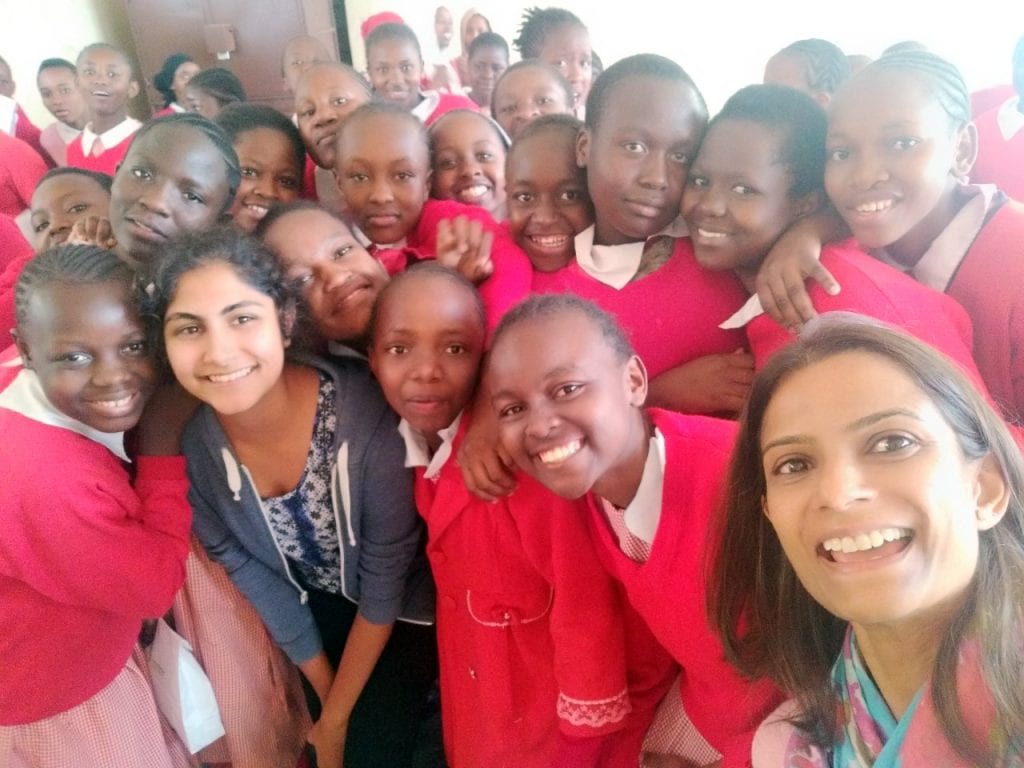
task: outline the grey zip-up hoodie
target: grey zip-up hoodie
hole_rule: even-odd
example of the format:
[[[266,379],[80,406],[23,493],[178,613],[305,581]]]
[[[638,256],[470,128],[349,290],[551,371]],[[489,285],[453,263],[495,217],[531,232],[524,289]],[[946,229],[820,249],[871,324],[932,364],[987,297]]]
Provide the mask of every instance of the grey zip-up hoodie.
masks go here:
[[[378,385],[364,362],[352,359],[305,358],[299,361],[332,376],[336,387],[337,424],[333,449],[331,494],[340,542],[342,595],[358,605],[360,614],[374,624],[388,624],[399,618],[418,623],[433,623],[434,589],[422,549],[423,527],[414,505],[412,472],[404,466],[405,446],[397,430],[398,419],[385,402]],[[247,468],[236,458],[212,408],[204,404],[185,428],[182,444],[191,483],[189,498],[193,508],[193,529],[212,558],[224,566],[231,579],[258,611],[275,641],[296,664],[309,660],[323,648],[303,588],[294,577],[274,535],[261,500]]]

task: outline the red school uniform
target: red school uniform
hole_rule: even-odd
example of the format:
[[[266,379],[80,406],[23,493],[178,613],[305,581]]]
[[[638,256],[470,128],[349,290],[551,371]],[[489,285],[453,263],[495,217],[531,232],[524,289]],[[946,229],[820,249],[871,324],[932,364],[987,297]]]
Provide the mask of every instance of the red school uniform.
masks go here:
[[[17,281],[25,265],[35,254],[30,244],[26,241],[14,220],[7,216],[0,214],[0,338],[10,339],[10,332],[15,326],[15,290]]]
[[[970,319],[964,309],[953,299],[920,283],[859,249],[853,240],[827,246],[821,252],[821,262],[833,275],[842,287],[841,293],[832,296],[815,281],[809,279],[807,286],[813,304],[819,313],[840,311],[856,313],[879,320],[900,328],[940,351],[960,366],[979,387],[984,387],[972,354],[973,333]],[[766,314],[760,314],[747,324],[746,332],[755,361],[755,367],[759,370],[775,352],[793,341],[797,337]]]
[[[642,736],[652,716],[655,701],[631,701],[631,690],[663,692],[671,662],[660,648],[640,659],[631,632],[629,650],[637,662],[627,674],[624,616],[619,593],[598,560],[587,529],[585,504],[559,499],[530,478],[520,475],[515,493],[490,505],[467,491],[457,464],[450,457],[431,479],[422,466],[416,469],[416,502],[428,528],[427,553],[438,589],[437,620],[445,754],[453,767],[504,766],[547,768],[582,750],[592,758],[588,765],[636,767]],[[454,455],[468,427],[465,415],[451,446]]]
[[[459,109],[467,109],[473,111],[479,111],[478,106],[470,99],[463,95],[446,92],[434,91],[423,91],[423,100],[412,109],[412,113],[416,116],[427,126],[431,125],[442,116],[448,112]]]
[[[48,170],[47,164],[39,154],[27,143],[0,131],[0,214],[14,218],[30,207],[32,195],[39,180]]]
[[[532,279],[533,291],[540,293],[573,293],[596,304],[614,316],[625,331],[651,378],[682,364],[706,355],[730,353],[746,345],[742,330],[722,330],[717,325],[746,300],[746,292],[733,273],[713,273],[701,268],[694,257],[690,238],[677,238],[671,257],[659,269],[617,289],[601,282],[585,272],[576,261],[553,273],[535,273]]]
[[[142,124],[129,117],[123,122],[103,134],[112,145],[108,146],[104,142],[102,152],[97,156],[93,151],[93,140],[97,138],[86,125],[85,130],[67,146],[67,165],[104,173],[114,177],[118,166],[126,154],[136,131]],[[89,140],[89,146],[87,152],[84,143]]]
[[[1017,424],[1024,423],[1024,289],[1024,203],[1008,200],[991,214],[960,263],[946,292],[966,310],[974,325],[974,358],[992,397],[999,404],[1010,421]]]
[[[751,740],[758,725],[783,699],[769,680],[747,682],[726,660],[718,636],[708,622],[706,606],[706,570],[709,527],[723,491],[729,460],[738,427],[735,422],[652,409],[647,412],[665,439],[665,465],[661,515],[646,562],[637,562],[623,553],[599,500],[591,494],[588,498],[590,528],[598,553],[611,575],[623,584],[628,600],[649,626],[655,636],[681,666],[680,693],[685,712],[702,737],[723,756],[722,768],[745,768],[749,764]]]
[[[5,436],[0,452],[6,478],[0,505],[0,627],[0,657],[4,658],[0,699],[0,726],[32,723],[78,706],[104,689],[124,668],[137,641],[143,617],[157,617],[167,610],[183,579],[191,511],[186,499],[187,481],[183,456],[137,458],[135,488],[120,457],[81,425],[43,405],[33,373],[11,362],[0,367],[0,426]]]
[[[478,287],[487,312],[488,335],[492,334],[502,316],[514,305],[530,294],[533,271],[528,258],[512,238],[507,228],[494,221],[489,212],[482,208],[450,200],[437,200],[430,197],[425,203],[416,226],[407,236],[405,246],[414,252],[416,259],[436,259],[437,241],[437,225],[443,219],[452,219],[460,215],[481,222],[485,230],[491,232],[494,237],[491,253],[491,259],[494,267],[492,275],[482,282]]]
[[[971,181],[975,183],[993,183],[1015,200],[1024,202],[1024,129],[1018,129],[1009,139],[1005,138],[999,123],[1000,112],[1007,107],[1000,105],[978,116],[975,121],[978,133],[978,155],[970,174]]]

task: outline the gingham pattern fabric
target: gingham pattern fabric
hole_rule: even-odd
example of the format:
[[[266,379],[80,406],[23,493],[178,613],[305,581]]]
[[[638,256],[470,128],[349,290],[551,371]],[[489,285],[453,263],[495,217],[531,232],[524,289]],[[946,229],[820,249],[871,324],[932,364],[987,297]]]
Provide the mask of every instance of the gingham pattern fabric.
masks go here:
[[[11,768],[124,768],[131,766],[150,768],[181,768],[190,764],[179,744],[169,747],[144,666],[146,661],[137,646],[122,671],[99,693],[76,707],[46,719],[20,726],[0,726],[0,767]]]
[[[705,740],[689,718],[683,706],[677,679],[660,704],[644,741],[643,752],[648,753],[673,755],[690,761],[696,766],[707,766],[721,759],[721,754]]]
[[[255,609],[237,589],[220,565],[210,560],[199,541],[193,536],[186,564],[186,580],[172,608],[177,631],[188,640],[211,682],[219,707],[226,735],[196,755],[204,763],[230,763],[233,768],[285,768],[296,765],[304,747],[306,734],[311,726],[297,671],[272,640]]]
[[[611,528],[617,539],[620,548],[625,555],[635,562],[646,562],[650,554],[651,545],[628,530],[625,520],[625,510],[617,507],[606,500],[602,500],[605,513]]]

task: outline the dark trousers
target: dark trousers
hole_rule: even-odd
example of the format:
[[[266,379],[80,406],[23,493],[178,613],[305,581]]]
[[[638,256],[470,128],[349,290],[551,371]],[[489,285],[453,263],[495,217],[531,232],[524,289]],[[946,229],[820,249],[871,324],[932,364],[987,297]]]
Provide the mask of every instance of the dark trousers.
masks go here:
[[[438,675],[438,659],[434,626],[422,626],[399,621],[395,623],[391,636],[350,717],[344,755],[344,768],[406,768],[413,763],[413,755],[422,739],[420,731],[428,712],[428,698]],[[343,597],[316,590],[309,590],[309,602],[328,659],[336,670],[357,612],[357,606]],[[307,702],[313,721],[319,718],[321,708],[318,696],[303,678]]]

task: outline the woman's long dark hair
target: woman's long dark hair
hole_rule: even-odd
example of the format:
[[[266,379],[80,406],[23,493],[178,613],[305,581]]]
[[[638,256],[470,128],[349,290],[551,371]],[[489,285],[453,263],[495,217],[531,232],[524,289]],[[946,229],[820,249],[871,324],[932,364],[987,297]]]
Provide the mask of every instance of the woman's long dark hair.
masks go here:
[[[709,583],[709,613],[732,663],[751,676],[769,675],[798,701],[800,713],[794,723],[826,750],[834,745],[839,728],[837,700],[831,682],[831,669],[840,651],[847,624],[820,606],[802,586],[761,506],[766,491],[761,452],[761,433],[765,413],[779,387],[792,373],[844,352],[857,351],[879,356],[900,367],[929,397],[956,434],[965,458],[991,457],[1000,468],[1012,496],[1001,522],[980,534],[978,567],[962,606],[942,637],[931,680],[931,693],[941,727],[952,746],[974,765],[1000,767],[1024,741],[1024,652],[1022,618],[1024,602],[1024,511],[1021,496],[1024,485],[1024,461],[1006,425],[957,367],[928,346],[901,332],[854,316],[836,313],[821,319],[798,340],[775,355],[755,379],[732,462],[725,509],[719,521]],[[960,649],[967,638],[979,641],[982,671],[997,714],[991,726],[992,744],[981,743],[965,724],[956,678]]]

